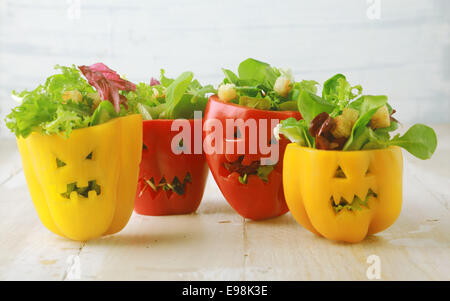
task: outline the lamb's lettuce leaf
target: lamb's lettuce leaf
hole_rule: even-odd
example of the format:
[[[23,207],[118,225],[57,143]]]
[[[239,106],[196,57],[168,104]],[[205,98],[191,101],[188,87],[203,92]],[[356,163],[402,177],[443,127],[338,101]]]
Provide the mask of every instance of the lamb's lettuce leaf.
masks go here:
[[[370,142],[365,145],[363,149],[374,149],[385,148],[392,145],[395,145],[403,148],[413,155],[423,160],[431,158],[437,146],[437,137],[433,129],[423,124],[415,124],[401,137],[399,133],[391,139],[387,139],[386,135],[380,135],[375,132],[370,134]]]
[[[299,120],[295,120],[297,119],[291,117],[287,119],[280,122],[280,126],[276,127],[274,133],[276,138],[279,139],[279,134],[282,134],[292,142],[298,143],[303,146],[314,147],[314,140],[308,131],[308,125],[305,119]]]
[[[262,86],[268,90],[273,89],[274,84],[276,80],[281,74],[277,69],[272,67],[267,63],[263,62],[250,58],[240,63],[238,70],[239,78],[243,80],[248,80],[252,81],[256,83],[260,83]]]
[[[320,97],[316,95],[305,90],[300,92],[298,100],[298,107],[301,114],[304,119],[309,125],[313,119],[319,114],[324,112],[331,113],[335,109],[334,105],[324,100]]]
[[[380,107],[384,106],[387,102],[387,96],[376,96],[366,95],[361,97],[359,108],[359,117],[355,123],[352,129],[350,136],[344,146],[343,150],[359,150],[363,146],[365,141],[365,136],[368,135],[367,126],[372,117]]]
[[[334,105],[336,108],[333,115],[336,115],[346,107],[351,100],[355,98],[362,93],[362,87],[359,85],[353,86],[352,87],[343,74],[336,74],[325,82],[323,86],[322,97],[324,100]],[[355,89],[358,94],[352,94]]]

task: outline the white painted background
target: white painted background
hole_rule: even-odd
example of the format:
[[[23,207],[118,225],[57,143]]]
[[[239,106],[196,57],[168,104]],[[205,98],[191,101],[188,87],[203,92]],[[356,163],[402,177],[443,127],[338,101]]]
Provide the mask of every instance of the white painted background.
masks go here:
[[[249,56],[269,62],[275,66],[292,68],[296,79],[313,79],[323,81],[337,72],[345,73],[353,84],[362,84],[367,94],[388,94],[391,103],[400,112],[395,116],[405,123],[420,122],[433,123],[450,122],[450,0],[366,0],[254,1],[170,0],[145,1],[141,0],[113,1],[0,0],[0,115],[2,119],[14,104],[9,95],[11,90],[32,89],[47,77],[55,64],[89,64],[102,61],[134,81],[147,81],[153,75],[159,75],[159,68],[165,68],[170,76],[191,69],[202,82],[217,84],[222,80],[221,67],[236,69],[239,62]],[[0,136],[8,134],[1,122]],[[376,18],[377,2],[380,9],[380,19]]]

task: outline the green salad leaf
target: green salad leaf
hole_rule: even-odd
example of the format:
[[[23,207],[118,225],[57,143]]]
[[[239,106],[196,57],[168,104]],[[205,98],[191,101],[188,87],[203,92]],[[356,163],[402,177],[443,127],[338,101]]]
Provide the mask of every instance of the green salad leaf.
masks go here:
[[[262,165],[258,167],[257,172],[257,176],[264,182],[269,182],[268,175],[269,177],[269,175],[275,167],[275,165]]]
[[[239,104],[245,106],[252,108],[254,108],[264,110],[269,110],[271,106],[271,105],[270,101],[266,98],[262,98],[246,96],[240,96],[239,99]]]
[[[340,212],[344,209],[350,211],[361,211],[364,207],[368,209],[370,209],[368,202],[369,202],[369,198],[372,196],[377,197],[377,195],[378,194],[374,193],[370,188],[364,200],[363,200],[359,198],[359,197],[355,195],[354,198],[351,203],[349,203],[344,199],[342,197],[338,204],[335,204],[334,200],[335,199],[331,198],[331,204],[336,214]]]
[[[112,103],[108,101],[102,101],[95,110],[93,114],[92,113],[91,124],[92,126],[104,123],[110,120],[111,119],[115,118],[119,115],[116,112]]]
[[[174,119],[174,116],[178,113],[179,115],[182,111],[184,106],[189,105],[191,97],[183,97],[189,86],[193,78],[193,72],[184,72],[177,78],[167,87],[166,96],[167,107],[166,110],[166,115],[168,119]]]
[[[225,78],[224,82],[227,83],[231,83],[237,85],[238,85],[239,79],[239,77],[234,73],[230,70],[222,68],[223,73],[224,73],[226,78]]]

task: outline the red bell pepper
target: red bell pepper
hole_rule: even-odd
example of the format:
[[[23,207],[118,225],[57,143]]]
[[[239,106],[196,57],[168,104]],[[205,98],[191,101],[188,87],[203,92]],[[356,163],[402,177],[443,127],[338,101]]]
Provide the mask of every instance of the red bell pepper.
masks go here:
[[[243,217],[255,220],[260,220],[275,217],[285,214],[288,210],[285,200],[282,183],[282,160],[286,145],[290,142],[283,137],[279,142],[279,159],[274,168],[268,176],[267,182],[255,174],[248,176],[246,184],[239,180],[240,173],[236,172],[230,172],[230,166],[238,162],[242,163],[241,168],[246,168],[254,164],[259,164],[260,159],[268,157],[267,153],[263,155],[258,147],[256,155],[250,153],[248,133],[245,136],[245,154],[230,153],[226,153],[226,144],[232,143],[236,144],[240,138],[234,140],[226,139],[226,119],[242,119],[244,122],[250,119],[254,119],[259,125],[259,120],[263,119],[267,119],[267,139],[270,140],[272,136],[271,121],[273,119],[283,120],[290,117],[301,119],[301,115],[297,112],[293,111],[274,111],[254,109],[230,103],[226,103],[222,101],[215,95],[210,97],[205,113],[205,123],[209,119],[218,119],[222,125],[224,131],[223,138],[224,153],[219,153],[205,154],[209,167],[216,182],[225,198],[232,207]],[[203,133],[204,138],[215,130],[210,130],[205,126]],[[260,129],[258,126],[257,131],[258,138]]]
[[[171,131],[171,127],[173,120],[164,119],[150,120],[143,121],[143,147],[135,206],[135,210],[138,214],[159,216],[161,215],[184,214],[195,212],[200,204],[203,195],[208,173],[208,169],[204,154],[194,154],[193,151],[189,154],[182,153],[176,155],[171,148],[172,139],[179,133],[175,131]],[[194,144],[194,120],[189,120],[191,131],[191,138],[192,151]]]

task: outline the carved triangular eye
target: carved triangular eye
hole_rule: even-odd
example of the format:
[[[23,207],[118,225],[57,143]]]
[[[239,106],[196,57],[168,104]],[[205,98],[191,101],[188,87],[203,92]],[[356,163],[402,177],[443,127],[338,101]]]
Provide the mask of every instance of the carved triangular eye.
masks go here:
[[[67,164],[58,158],[56,158],[56,163],[58,168],[62,167],[66,165]]]
[[[338,166],[338,167],[335,174],[335,178],[347,178],[344,172],[340,166]]]
[[[90,160],[92,160],[93,156],[93,152],[90,152],[86,157],[85,159]]]
[[[143,146],[143,150],[148,150],[148,148],[144,143]]]

